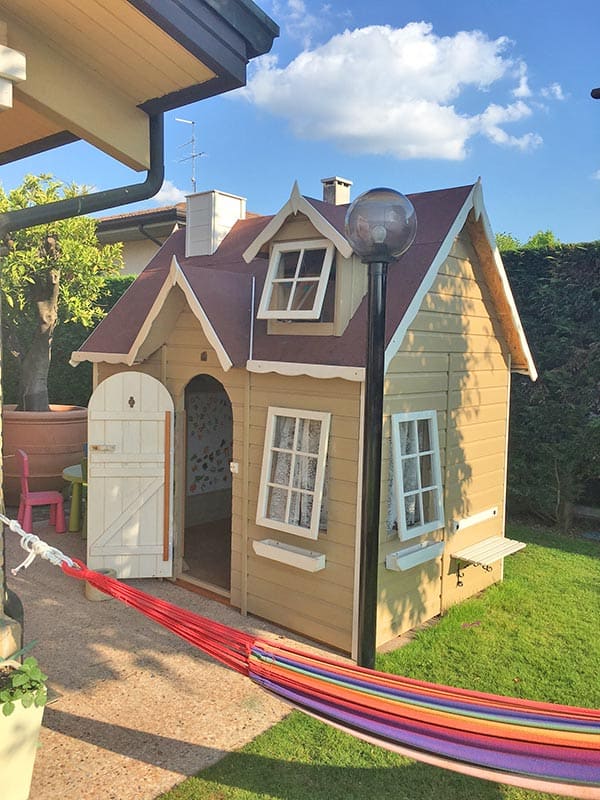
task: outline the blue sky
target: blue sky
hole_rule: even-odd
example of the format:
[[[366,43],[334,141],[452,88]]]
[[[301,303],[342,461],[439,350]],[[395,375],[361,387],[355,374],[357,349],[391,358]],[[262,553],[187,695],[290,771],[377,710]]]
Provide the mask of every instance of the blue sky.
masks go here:
[[[191,189],[191,166],[181,159],[189,153],[190,126],[175,121],[179,116],[196,122],[197,149],[205,154],[197,160],[197,190],[216,188],[247,197],[249,211],[272,214],[285,202],[296,179],[303,194],[321,197],[321,178],[337,175],[353,180],[353,196],[380,184],[408,193],[471,183],[481,175],[486,205],[495,231],[509,232],[523,240],[539,230],[551,229],[563,242],[600,240],[600,102],[590,99],[590,89],[600,85],[600,3],[596,0],[454,0],[359,0],[323,3],[316,0],[263,0],[258,4],[281,25],[281,35],[270,54],[250,64],[248,86],[243,90],[186,107],[166,116],[166,185],[148,207],[173,203]],[[79,143],[0,168],[0,180],[7,189],[19,183],[26,172],[50,172],[58,177],[103,189],[143,179],[87,145]]]

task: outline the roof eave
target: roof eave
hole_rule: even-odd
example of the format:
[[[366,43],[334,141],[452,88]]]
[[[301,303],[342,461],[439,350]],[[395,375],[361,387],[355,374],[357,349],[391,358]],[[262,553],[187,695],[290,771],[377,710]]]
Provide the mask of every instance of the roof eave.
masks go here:
[[[170,292],[176,285],[182,290],[191,311],[198,320],[207,339],[214,349],[222,369],[226,372],[234,365],[230,356],[211,323],[199,299],[191,287],[174,254],[170,267],[146,317],[127,353],[110,353],[82,350],[73,352],[69,363],[74,366],[84,361],[95,362],[121,363],[131,366],[137,362],[145,341],[149,335],[153,324],[157,318]]]
[[[176,3],[167,3],[162,0],[128,0],[132,5],[166,32],[215,73],[217,77],[203,84],[193,86],[148,100],[139,107],[147,113],[165,111],[246,85],[246,65],[250,59],[268,52],[279,33],[279,26],[250,0],[180,0]]]
[[[256,258],[262,247],[274,237],[289,216],[303,213],[310,221],[318,232],[331,241],[344,258],[351,258],[353,251],[351,245],[345,237],[328,221],[316,209],[300,192],[297,182],[295,182],[289,199],[242,254],[244,261],[249,263]]]

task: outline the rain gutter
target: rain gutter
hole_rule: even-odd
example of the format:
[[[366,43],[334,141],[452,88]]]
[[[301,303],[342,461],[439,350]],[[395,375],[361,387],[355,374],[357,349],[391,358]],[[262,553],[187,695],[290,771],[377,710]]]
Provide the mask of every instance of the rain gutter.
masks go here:
[[[144,182],[123,186],[66,199],[47,204],[18,209],[0,214],[0,240],[9,232],[108,209],[149,199],[157,193],[161,187],[164,179],[164,134],[163,113],[157,113],[149,116],[149,135],[150,167]]]

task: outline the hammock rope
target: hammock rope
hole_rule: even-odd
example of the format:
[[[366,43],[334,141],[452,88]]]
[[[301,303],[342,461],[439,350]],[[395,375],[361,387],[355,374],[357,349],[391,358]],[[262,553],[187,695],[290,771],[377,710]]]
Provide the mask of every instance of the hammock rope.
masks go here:
[[[258,638],[193,613],[88,568],[83,562],[65,557],[59,561],[62,571],[125,603],[225,665],[250,678],[262,688],[304,712],[364,740],[429,764],[480,778],[587,800],[600,800],[600,711],[500,696],[425,682],[371,670]]]

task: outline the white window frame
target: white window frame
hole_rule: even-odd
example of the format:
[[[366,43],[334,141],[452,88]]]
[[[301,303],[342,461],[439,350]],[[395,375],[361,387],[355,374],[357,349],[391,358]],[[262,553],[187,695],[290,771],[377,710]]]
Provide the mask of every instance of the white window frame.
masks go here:
[[[426,411],[424,412],[396,413],[391,415],[392,447],[392,462],[394,470],[394,490],[395,514],[400,540],[410,540],[444,527],[443,487],[442,483],[438,432],[436,411]],[[400,433],[400,423],[412,423],[416,426],[421,419],[428,421],[429,431],[430,449],[426,451],[418,451],[418,435],[416,436],[418,464],[420,466],[421,456],[432,456],[432,485],[425,487],[421,485],[421,469],[417,469],[418,488],[413,492],[404,492],[403,473],[403,465],[410,458],[414,458],[414,454],[403,454]],[[420,518],[423,519],[422,497],[424,492],[433,490],[436,509],[435,520],[410,527],[406,523],[405,499],[413,493],[419,502]]]
[[[311,411],[269,406],[268,411],[260,481],[256,521],[259,525],[313,539],[318,539],[321,508],[323,497],[331,413],[327,412]],[[313,496],[310,527],[308,528],[273,519],[268,516],[269,487],[281,486],[270,481],[273,452],[290,452],[292,456],[290,470],[290,478],[287,489],[287,507],[288,509],[292,493],[295,456],[302,452],[296,448],[298,429],[298,422],[300,420],[317,420],[321,422],[314,491],[302,490],[302,493]],[[296,417],[296,423],[293,447],[290,451],[278,448],[273,441],[276,429],[276,417]]]
[[[332,242],[326,239],[316,239],[279,243],[275,243],[272,248],[269,265],[256,318],[265,319],[306,320],[316,319],[320,317],[334,256],[334,246]],[[292,283],[293,286],[288,303],[288,307],[293,300],[295,289],[300,283],[315,282],[318,278],[299,278],[298,273],[304,252],[308,250],[319,250],[326,249],[313,306],[309,309],[269,309],[273,290],[277,283]],[[299,255],[294,278],[276,278],[277,272],[282,254],[299,250]]]

